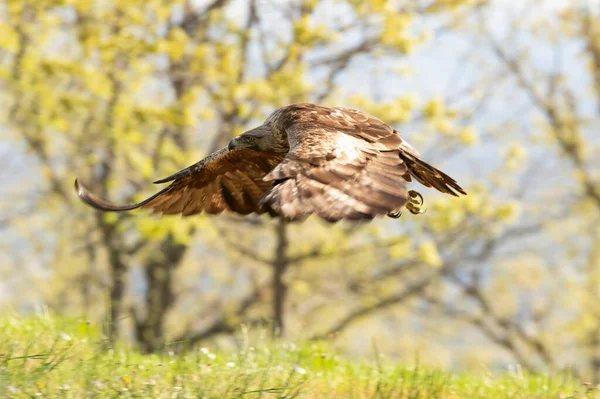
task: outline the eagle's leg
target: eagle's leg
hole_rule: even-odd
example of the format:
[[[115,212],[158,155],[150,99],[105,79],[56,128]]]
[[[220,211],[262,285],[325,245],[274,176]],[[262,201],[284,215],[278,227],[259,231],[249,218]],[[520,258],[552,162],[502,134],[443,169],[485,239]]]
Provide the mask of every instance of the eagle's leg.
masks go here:
[[[426,209],[423,205],[424,205],[424,201],[422,195],[415,191],[412,190],[408,192],[409,196],[409,200],[405,207],[412,213],[415,214],[421,214],[425,213]]]

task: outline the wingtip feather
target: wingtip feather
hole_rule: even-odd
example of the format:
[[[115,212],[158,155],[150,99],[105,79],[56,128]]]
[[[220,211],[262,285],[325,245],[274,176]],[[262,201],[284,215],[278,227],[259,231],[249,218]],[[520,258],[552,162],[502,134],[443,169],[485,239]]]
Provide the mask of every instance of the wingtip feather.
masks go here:
[[[89,191],[83,184],[79,182],[78,178],[75,178],[74,183],[74,187],[76,191],[78,196],[80,199],[84,199],[84,198]]]

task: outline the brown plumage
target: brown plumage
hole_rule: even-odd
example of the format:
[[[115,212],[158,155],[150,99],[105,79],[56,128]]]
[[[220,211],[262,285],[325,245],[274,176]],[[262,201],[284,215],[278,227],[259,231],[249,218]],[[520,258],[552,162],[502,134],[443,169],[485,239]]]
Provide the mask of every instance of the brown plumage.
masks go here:
[[[129,205],[119,205],[94,195],[76,180],[75,184],[79,197],[89,205],[104,211],[125,211],[142,207],[166,214],[192,215],[202,212],[216,214],[226,210],[241,214],[264,213],[283,216],[286,220],[301,220],[313,213],[328,221],[371,219],[379,215],[395,215],[404,207],[418,214],[420,194],[407,190],[407,185],[413,178],[422,184],[451,195],[466,194],[455,180],[422,160],[418,152],[402,139],[396,131],[382,121],[359,110],[319,106],[314,104],[293,104],[274,111],[262,125],[233,139],[228,146],[214,153],[197,163],[169,177],[154,183],[163,183],[173,181],[170,185],[142,202]]]

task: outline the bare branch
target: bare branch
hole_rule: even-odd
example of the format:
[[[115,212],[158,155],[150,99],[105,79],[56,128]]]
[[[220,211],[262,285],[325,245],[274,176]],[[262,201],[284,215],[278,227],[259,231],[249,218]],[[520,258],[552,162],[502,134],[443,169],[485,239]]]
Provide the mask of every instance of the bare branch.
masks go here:
[[[492,49],[508,70],[516,77],[520,87],[525,90],[535,106],[545,115],[551,125],[553,136],[565,154],[571,161],[582,177],[582,182],[585,194],[594,200],[594,201],[600,209],[600,188],[597,187],[591,172],[587,169],[579,147],[576,141],[567,137],[564,132],[568,127],[575,128],[572,123],[567,122],[561,115],[559,109],[558,104],[552,103],[543,96],[535,86],[535,84],[528,79],[520,62],[508,55],[501,45],[494,39],[490,33],[487,33],[487,37]],[[574,106],[571,106],[570,112],[575,112]],[[598,58],[600,63],[600,52]]]
[[[346,328],[355,322],[374,313],[399,304],[423,292],[425,288],[438,278],[449,271],[453,265],[449,264],[419,279],[415,282],[410,284],[398,294],[388,296],[379,300],[377,303],[356,309],[345,316],[331,327],[325,332],[313,336],[312,339],[324,339],[333,336]]]
[[[220,334],[231,334],[239,327],[238,324],[233,321],[222,311],[218,318],[209,326],[200,331],[190,335],[189,331],[185,332],[172,341],[177,342],[182,342],[192,346],[201,341]],[[266,289],[267,285],[261,285],[255,284],[253,290],[238,303],[237,308],[233,313],[238,318],[246,314],[251,307],[262,299],[262,292]],[[256,325],[263,322],[262,318],[253,320],[247,321],[244,324]]]

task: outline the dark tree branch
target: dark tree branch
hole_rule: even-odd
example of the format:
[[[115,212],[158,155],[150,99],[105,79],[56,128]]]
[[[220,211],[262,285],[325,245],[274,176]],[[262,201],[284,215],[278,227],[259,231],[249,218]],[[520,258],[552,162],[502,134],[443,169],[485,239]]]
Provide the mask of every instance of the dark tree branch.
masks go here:
[[[348,68],[352,60],[357,56],[371,51],[375,46],[377,44],[378,38],[366,37],[359,44],[332,57],[325,58],[312,63],[312,67],[327,66],[331,66],[326,77],[323,90],[316,96],[316,102],[323,102],[331,92],[334,86],[336,78]]]
[[[289,244],[287,224],[282,217],[277,224],[275,230],[277,243],[275,250],[275,257],[273,261],[273,277],[272,281],[273,301],[273,316],[275,335],[282,336],[285,334],[285,323],[284,316],[285,302],[288,288],[284,280],[284,276],[290,264],[287,254]]]
[[[212,324],[200,331],[192,334],[188,330],[176,338],[173,342],[182,342],[189,346],[193,346],[199,342],[220,334],[231,334],[239,327],[238,323],[234,322],[223,311],[218,318]],[[262,299],[262,292],[266,289],[266,285],[261,285],[255,284],[253,290],[239,302],[236,309],[233,313],[237,318],[241,317],[247,314],[248,310]],[[262,323],[262,319],[254,319],[246,322],[246,324],[257,325]]]
[[[466,283],[453,274],[452,280],[458,284],[466,295],[475,301],[480,307],[481,311],[479,316],[473,316],[472,321],[485,330],[490,329],[490,323],[496,325],[497,329],[492,335],[488,331],[484,331],[486,335],[495,337],[494,342],[499,343],[511,352],[520,363],[527,356],[519,350],[515,338],[518,338],[537,354],[543,361],[547,365],[553,365],[554,361],[549,349],[540,339],[527,333],[523,328],[522,323],[512,321],[499,315],[486,297],[477,283],[473,284]],[[527,368],[533,369],[532,365]],[[478,283],[478,278],[474,280]]]
[[[471,262],[479,264],[492,257],[496,249],[502,244],[511,239],[517,239],[524,234],[530,234],[534,231],[539,231],[539,225],[533,225],[512,229],[499,236],[493,237],[486,241],[479,251],[471,255],[466,255],[461,252],[460,260],[447,261],[444,265],[435,271],[420,278],[403,289],[400,293],[380,299],[377,303],[359,308],[354,310],[337,322],[324,333],[321,333],[314,336],[315,339],[325,338],[343,330],[355,322],[371,315],[376,312],[380,311],[401,303],[412,297],[423,293],[428,286],[438,278],[446,276],[457,267],[459,263],[463,264]],[[458,236],[450,236],[449,240],[454,241],[459,240]],[[394,272],[402,272],[404,267],[398,267]],[[446,244],[449,247],[451,243]]]
[[[338,321],[325,332],[313,336],[312,339],[324,339],[335,335],[348,327],[352,324],[379,311],[384,310],[404,302],[409,299],[421,293],[434,281],[449,271],[454,266],[449,264],[410,284],[399,293],[394,295],[391,295],[381,299],[376,303],[368,306],[360,307],[351,312]]]
[[[464,312],[454,309],[448,307],[448,305],[435,298],[426,298],[431,303],[440,306],[448,316],[451,316],[456,319],[464,321],[474,326],[480,331],[491,341],[504,349],[509,353],[526,369],[530,371],[535,371],[535,368],[529,357],[520,348],[511,336],[502,331],[498,331],[498,328],[493,326],[482,317],[474,316]]]

